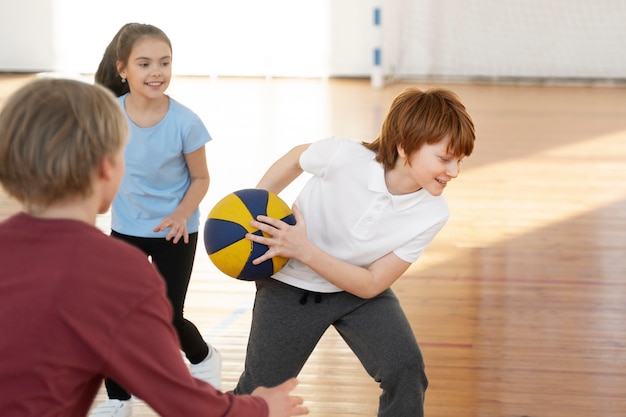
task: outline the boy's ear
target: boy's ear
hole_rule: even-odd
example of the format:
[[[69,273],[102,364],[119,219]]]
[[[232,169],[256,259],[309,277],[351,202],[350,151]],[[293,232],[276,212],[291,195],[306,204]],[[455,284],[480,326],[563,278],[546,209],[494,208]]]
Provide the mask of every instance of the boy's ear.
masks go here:
[[[102,161],[98,164],[97,171],[98,177],[101,178],[105,180],[109,180],[112,176],[112,164],[108,157],[106,157],[102,159]]]
[[[398,144],[397,146],[397,150],[399,157],[404,158],[402,159],[407,159],[406,156],[406,154],[402,146],[403,145]]]

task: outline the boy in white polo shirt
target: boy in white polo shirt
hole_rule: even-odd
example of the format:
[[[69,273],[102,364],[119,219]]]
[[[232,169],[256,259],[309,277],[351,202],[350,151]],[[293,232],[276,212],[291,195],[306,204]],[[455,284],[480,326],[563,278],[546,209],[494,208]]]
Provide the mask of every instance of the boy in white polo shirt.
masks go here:
[[[382,390],[378,415],[382,417],[422,416],[427,380],[422,356],[409,322],[390,286],[415,262],[446,222],[449,215],[447,204],[441,195],[447,183],[459,175],[461,161],[472,153],[475,138],[474,125],[464,106],[453,92],[443,89],[420,90],[415,88],[404,90],[393,102],[377,139],[368,144],[335,137],[295,147],[272,165],[256,187],[279,193],[304,171],[313,175],[295,201],[294,212],[297,224],[291,226],[279,220],[261,216],[252,224],[272,237],[248,235],[249,239],[269,246],[269,251],[254,262],[261,262],[274,256],[291,258],[285,267],[270,279],[257,281],[256,297],[244,371],[235,390],[236,394],[247,394],[260,385],[271,386],[298,374],[325,331],[332,325],[355,353],[368,373],[379,383]]]

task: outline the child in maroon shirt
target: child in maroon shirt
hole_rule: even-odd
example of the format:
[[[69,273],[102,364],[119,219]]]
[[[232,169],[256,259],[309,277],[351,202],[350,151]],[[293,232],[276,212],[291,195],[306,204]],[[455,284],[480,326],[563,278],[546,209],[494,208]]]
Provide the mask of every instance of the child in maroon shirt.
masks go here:
[[[102,87],[71,80],[39,79],[23,87],[8,100],[0,114],[0,182],[8,194],[22,203],[23,211],[0,223],[0,335],[0,415],[13,417],[32,416],[86,416],[105,375],[114,378],[137,394],[162,416],[278,416],[282,417],[306,414],[301,398],[289,395],[297,382],[290,380],[274,388],[261,388],[248,397],[219,392],[207,383],[193,378],[182,359],[176,334],[171,324],[171,307],[166,297],[163,280],[139,249],[105,235],[95,227],[96,215],[108,210],[124,171],[123,149],[128,133],[125,119],[112,94]]]

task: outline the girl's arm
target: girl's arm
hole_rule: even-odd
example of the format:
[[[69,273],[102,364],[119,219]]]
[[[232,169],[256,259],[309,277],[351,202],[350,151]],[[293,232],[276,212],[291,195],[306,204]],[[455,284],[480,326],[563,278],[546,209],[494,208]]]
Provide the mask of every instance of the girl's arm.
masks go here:
[[[182,237],[185,244],[189,242],[189,238],[186,225],[189,218],[198,207],[205,195],[208,189],[210,181],[206,158],[205,147],[203,146],[193,152],[184,155],[186,163],[188,167],[191,179],[190,185],[182,200],[176,209],[169,216],[162,220],[154,230],[156,232],[171,228],[165,240],[172,240],[176,244]]]

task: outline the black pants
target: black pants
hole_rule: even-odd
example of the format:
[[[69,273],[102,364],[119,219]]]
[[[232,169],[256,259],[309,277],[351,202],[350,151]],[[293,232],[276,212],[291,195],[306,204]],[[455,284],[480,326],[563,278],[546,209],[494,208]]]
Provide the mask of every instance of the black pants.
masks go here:
[[[198,232],[189,234],[189,243],[185,244],[182,239],[176,244],[161,238],[144,238],[125,235],[112,231],[111,236],[127,242],[140,249],[149,257],[164,279],[167,287],[167,295],[173,307],[173,315],[172,322],[178,334],[182,349],[190,363],[199,363],[208,355],[209,349],[197,328],[193,323],[185,319],[183,315],[184,305],[193,266],[197,244]],[[109,398],[124,400],[129,399],[131,394],[110,378],[106,378],[105,384]]]

